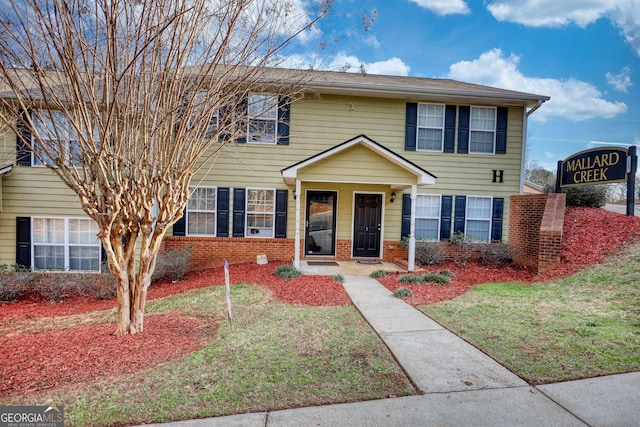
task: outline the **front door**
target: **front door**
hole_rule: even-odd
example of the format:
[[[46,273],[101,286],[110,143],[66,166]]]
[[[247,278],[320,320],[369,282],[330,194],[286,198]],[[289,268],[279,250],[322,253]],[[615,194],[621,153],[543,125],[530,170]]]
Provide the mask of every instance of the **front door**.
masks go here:
[[[355,194],[353,252],[353,257],[380,257],[381,226],[382,212],[382,195],[378,194]]]
[[[335,255],[335,238],[336,216],[336,199],[337,193],[332,191],[307,191],[306,213],[305,250],[305,255],[316,255],[331,256]]]

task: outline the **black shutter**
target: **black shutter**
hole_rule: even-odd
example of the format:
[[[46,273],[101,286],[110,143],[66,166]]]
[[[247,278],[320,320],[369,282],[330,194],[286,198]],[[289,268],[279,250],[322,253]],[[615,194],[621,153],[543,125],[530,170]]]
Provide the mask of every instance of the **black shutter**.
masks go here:
[[[17,125],[16,144],[16,164],[20,166],[31,166],[31,153],[28,147],[24,141],[31,141],[31,133],[25,126],[21,119],[18,119],[16,125]],[[21,110],[20,115],[23,116],[27,113]]]
[[[229,105],[224,105],[218,109],[218,124],[220,131],[218,135],[218,140],[222,142],[229,141],[233,132],[232,125],[231,110]]]
[[[182,218],[177,221],[173,226],[173,236],[185,236],[186,234],[186,224],[187,208],[185,208],[183,212],[183,214]]]
[[[406,117],[405,140],[405,150],[410,151],[416,151],[417,125],[418,103],[406,103]]]
[[[458,233],[460,232],[464,233],[465,229],[466,202],[466,196],[455,196],[455,205],[454,228],[454,233]]]
[[[444,241],[449,240],[451,235],[452,211],[452,196],[441,196],[441,207],[440,230],[440,240]]]
[[[455,136],[455,132],[456,114],[457,110],[456,106],[450,105],[446,105],[445,110],[445,116],[444,139],[444,153],[454,153]]]
[[[217,195],[216,217],[217,224],[216,222],[217,237],[229,237],[229,188],[222,187],[217,189]]]
[[[233,213],[233,222],[232,237],[244,237],[245,223],[245,203],[246,193],[244,188],[234,188]]]
[[[492,241],[496,241],[498,242],[502,241],[503,216],[504,214],[504,198],[493,198],[492,215],[491,238]]]
[[[460,106],[459,109],[458,137],[458,153],[468,153],[469,147],[469,138],[470,116],[470,106]]]
[[[246,143],[248,135],[248,95],[244,95],[240,101],[237,106],[237,115],[239,118],[237,123],[239,131],[239,136],[237,139],[237,143]]]
[[[31,267],[31,217],[16,217],[16,264],[27,267]]]
[[[410,233],[411,215],[411,198],[410,194],[403,194],[402,201],[402,207],[401,238],[409,237]]]
[[[497,110],[496,133],[496,154],[506,154],[507,134],[508,111],[508,107],[498,107]]]
[[[277,138],[277,145],[289,145],[290,125],[290,97],[280,97],[279,101],[278,110]]]
[[[287,218],[288,192],[288,190],[276,190],[275,222],[275,238],[286,238]]]

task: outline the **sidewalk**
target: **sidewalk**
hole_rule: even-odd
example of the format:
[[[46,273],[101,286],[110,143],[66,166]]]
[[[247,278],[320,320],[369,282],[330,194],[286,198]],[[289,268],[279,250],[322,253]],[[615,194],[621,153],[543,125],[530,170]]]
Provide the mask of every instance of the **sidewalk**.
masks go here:
[[[357,308],[382,338],[407,374],[424,394],[417,396],[258,413],[187,421],[165,424],[178,427],[225,426],[372,426],[550,426],[640,426],[640,372],[532,387],[489,357],[393,295],[375,280],[363,275],[344,275],[344,286]]]

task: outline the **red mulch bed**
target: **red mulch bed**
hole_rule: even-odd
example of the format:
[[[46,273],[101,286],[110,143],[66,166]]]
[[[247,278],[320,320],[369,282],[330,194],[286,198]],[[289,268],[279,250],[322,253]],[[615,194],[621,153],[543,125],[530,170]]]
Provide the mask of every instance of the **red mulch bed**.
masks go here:
[[[215,327],[196,319],[176,315],[146,318],[144,333],[123,337],[113,336],[114,324],[0,338],[0,395],[25,393],[54,388],[58,386],[92,381],[137,371],[151,365],[181,357],[201,347],[213,338]],[[476,284],[505,281],[528,283],[556,279],[570,275],[587,266],[598,263],[618,249],[625,242],[640,237],[640,218],[628,217],[598,209],[572,208],[567,210],[565,220],[562,263],[556,268],[541,275],[523,268],[486,266],[470,263],[464,267],[451,263],[440,265],[432,271],[451,270],[455,276],[451,285],[413,285],[399,284],[395,275],[380,280],[391,291],[401,286],[409,287],[415,295],[406,301],[415,305],[441,301],[459,296]],[[287,281],[272,274],[279,263],[271,263],[264,265],[248,264],[232,265],[229,270],[232,283],[255,283],[269,288],[275,297],[288,303],[318,306],[347,305],[350,301],[341,284],[328,277],[304,276]],[[78,297],[57,303],[39,300],[31,296],[17,302],[0,304],[0,321],[41,317],[61,316],[111,308],[115,306],[115,300],[95,300],[85,297]],[[224,285],[224,273],[222,267],[190,273],[180,282],[163,282],[150,287],[148,298],[153,299],[213,285]]]
[[[509,282],[531,283],[557,279],[569,276],[588,266],[597,264],[620,248],[623,243],[640,238],[640,218],[627,216],[595,208],[567,208],[563,232],[562,257],[560,265],[553,269],[540,274],[532,270],[516,267],[485,266],[472,262],[463,267],[453,262],[444,263],[430,269],[429,271],[437,272],[447,269],[454,273],[454,278],[450,285],[410,284],[399,283],[396,276],[389,276],[379,281],[392,292],[401,287],[406,287],[413,293],[412,297],[404,298],[409,303],[415,305],[434,303],[454,298],[463,294],[472,286],[484,283]]]

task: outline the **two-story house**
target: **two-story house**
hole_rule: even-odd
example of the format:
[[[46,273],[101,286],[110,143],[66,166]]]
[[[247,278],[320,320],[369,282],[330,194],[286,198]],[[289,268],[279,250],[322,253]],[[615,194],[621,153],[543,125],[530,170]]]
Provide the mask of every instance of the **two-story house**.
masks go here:
[[[294,102],[270,93],[249,93],[246,105],[246,133],[220,153],[208,175],[195,187],[184,216],[165,239],[166,248],[192,246],[197,267],[219,265],[224,257],[231,262],[248,262],[263,252],[271,259],[293,260],[297,267],[302,260],[317,259],[355,260],[390,260],[402,254],[399,245],[402,236],[409,239],[408,262],[414,268],[414,239],[447,240],[454,232],[464,232],[479,241],[508,241],[509,195],[522,193],[528,117],[549,97],[441,79],[369,75],[319,71],[310,73],[303,98]],[[16,164],[1,168],[0,263],[28,265],[37,269],[41,265],[34,253],[50,253],[60,258],[69,270],[91,270],[100,255],[99,242],[92,238],[98,230],[83,213],[75,196],[32,156],[21,156]],[[16,135],[2,135],[4,158],[16,160]]]

